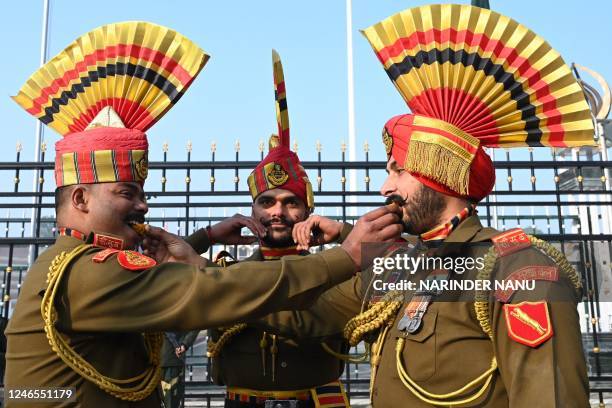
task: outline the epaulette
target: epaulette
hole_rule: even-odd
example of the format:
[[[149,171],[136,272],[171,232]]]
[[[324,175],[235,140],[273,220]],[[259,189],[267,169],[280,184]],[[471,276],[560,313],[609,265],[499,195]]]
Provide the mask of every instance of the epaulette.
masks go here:
[[[501,233],[491,238],[497,257],[503,257],[519,251],[529,247],[532,245],[529,237],[521,228],[515,228]]]

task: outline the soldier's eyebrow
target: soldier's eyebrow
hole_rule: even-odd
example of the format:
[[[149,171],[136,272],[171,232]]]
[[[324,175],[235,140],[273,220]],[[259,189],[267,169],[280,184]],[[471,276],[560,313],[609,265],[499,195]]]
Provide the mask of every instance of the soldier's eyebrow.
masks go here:
[[[133,194],[138,195],[141,200],[144,201],[146,200],[146,196],[144,190],[140,188],[139,188],[133,184],[129,183],[120,183],[119,186],[121,188],[126,188],[132,191]]]
[[[387,174],[390,174],[391,171],[397,172],[398,170],[397,162],[394,161],[385,168],[385,172],[386,170]]]

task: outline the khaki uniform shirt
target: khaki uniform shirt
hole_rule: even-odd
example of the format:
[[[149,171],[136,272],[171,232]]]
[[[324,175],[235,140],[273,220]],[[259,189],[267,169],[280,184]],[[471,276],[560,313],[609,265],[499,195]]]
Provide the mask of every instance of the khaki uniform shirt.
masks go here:
[[[373,406],[378,408],[404,406],[414,408],[431,406],[415,396],[402,382],[398,374],[396,356],[397,339],[404,335],[406,339],[401,356],[401,363],[411,378],[429,393],[442,394],[457,390],[486,371],[491,365],[491,360],[495,355],[498,365],[491,383],[482,397],[467,405],[456,405],[462,407],[513,407],[588,407],[588,380],[581,339],[576,295],[573,284],[560,274],[557,281],[536,281],[534,291],[516,291],[507,303],[555,298],[547,303],[554,335],[538,347],[532,348],[510,338],[503,309],[503,303],[496,300],[491,292],[489,299],[489,321],[493,335],[493,342],[485,333],[477,320],[473,301],[460,301],[471,297],[466,294],[459,294],[458,301],[438,302],[432,301],[424,316],[420,330],[413,334],[403,335],[397,328],[399,320],[404,314],[406,303],[400,308],[384,340],[372,397]],[[360,312],[364,290],[361,285],[361,277],[356,277],[324,293],[309,311],[297,312],[298,318],[287,312],[275,313],[257,322],[260,326],[286,334],[321,338],[341,332],[348,320]],[[494,274],[497,279],[503,279],[513,272],[527,266],[539,265],[556,267],[553,261],[537,249],[530,247],[498,259]],[[486,242],[499,233],[494,230],[482,227],[477,216],[470,216],[454,230],[445,242],[469,243]],[[464,249],[460,256],[482,256],[485,249],[469,246]],[[475,274],[465,273],[465,279],[475,279]],[[405,293],[405,299],[411,299],[411,293]],[[417,273],[413,279],[424,278]]]
[[[222,326],[282,309],[307,307],[321,292],[353,275],[354,263],[341,248],[315,255],[263,263],[246,262],[226,268],[213,266],[204,268],[176,263],[168,263],[139,271],[126,270],[118,263],[116,253],[102,263],[95,263],[91,258],[103,248],[92,248],[79,257],[65,273],[55,303],[59,314],[56,326],[79,354],[102,374],[117,379],[128,378],[144,372],[148,359],[141,332],[182,331]],[[52,406],[105,407],[160,407],[160,400],[156,392],[140,402],[129,402],[117,399],[81,377],[65,364],[51,348],[44,332],[40,309],[42,296],[46,288],[46,277],[52,260],[63,251],[70,251],[84,242],[69,236],[60,236],[56,243],[40,255],[28,272],[7,330],[8,344],[5,388],[24,387],[76,387],[78,403],[56,404]],[[7,400],[7,408],[15,405]]]
[[[278,350],[273,361],[271,350],[273,340],[270,334],[266,332],[266,340],[267,344],[262,355],[262,349],[260,343],[265,331],[247,325],[247,328],[232,337],[223,347],[219,356],[214,358],[212,373],[214,381],[218,384],[261,391],[284,390],[299,390],[311,388],[325,384],[338,379],[342,373],[344,366],[342,361],[325,351],[317,341],[305,340],[299,342],[282,336],[277,336],[276,343]],[[345,353],[348,349],[348,344],[339,336],[325,340],[326,344],[333,350],[339,353]],[[243,261],[270,262],[265,260],[258,249],[253,255]],[[272,366],[275,362],[274,379],[272,377]],[[217,339],[219,333],[213,333],[213,340]],[[261,360],[265,357],[265,363]]]

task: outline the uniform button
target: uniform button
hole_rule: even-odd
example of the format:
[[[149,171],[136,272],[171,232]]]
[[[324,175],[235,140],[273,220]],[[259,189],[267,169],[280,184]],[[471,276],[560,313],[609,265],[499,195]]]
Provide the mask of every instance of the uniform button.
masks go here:
[[[287,366],[287,364],[284,360],[282,363],[281,361],[281,366],[282,368],[286,368]]]

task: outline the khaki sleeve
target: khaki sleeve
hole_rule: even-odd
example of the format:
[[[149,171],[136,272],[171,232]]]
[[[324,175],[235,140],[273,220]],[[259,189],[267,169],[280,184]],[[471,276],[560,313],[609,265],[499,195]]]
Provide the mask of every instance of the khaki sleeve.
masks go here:
[[[100,332],[183,331],[224,326],[240,321],[260,317],[277,310],[308,307],[324,291],[339,283],[352,277],[354,273],[354,262],[342,248],[335,248],[319,254],[302,257],[284,257],[281,261],[259,262],[243,262],[226,268],[212,267],[201,268],[177,263],[167,263],[142,271],[134,272],[123,269],[114,255],[102,263],[94,263],[91,258],[95,251],[84,254],[67,273],[62,284],[62,297],[57,300],[60,317],[59,326],[65,330]]]
[[[509,396],[509,407],[515,408],[528,406],[549,407],[589,407],[588,379],[582,344],[578,313],[574,290],[569,281],[562,276],[556,281],[536,280],[534,289],[517,291],[508,303],[515,306],[523,302],[545,302],[548,309],[553,332],[552,337],[536,347],[525,345],[509,336],[509,326],[518,325],[516,321],[508,322],[503,303],[495,301],[493,305],[492,326],[494,337],[494,346],[501,377]],[[521,251],[508,261],[500,264],[504,271],[504,275],[527,265],[544,265],[556,267],[552,261],[535,250],[531,249],[527,251]]]
[[[301,311],[285,311],[271,314],[251,324],[255,326],[288,337],[316,340],[321,340],[325,338],[342,334],[344,327],[349,320],[360,312],[361,305],[362,289],[360,274],[326,291],[320,296],[311,308]]]
[[[340,233],[340,235],[336,241],[336,243],[341,244],[343,243],[351,232],[353,228],[353,225],[348,223],[343,223],[343,227]]]
[[[202,254],[206,252],[210,247],[210,243],[208,233],[205,228],[201,228],[185,238],[185,240],[198,254]]]

